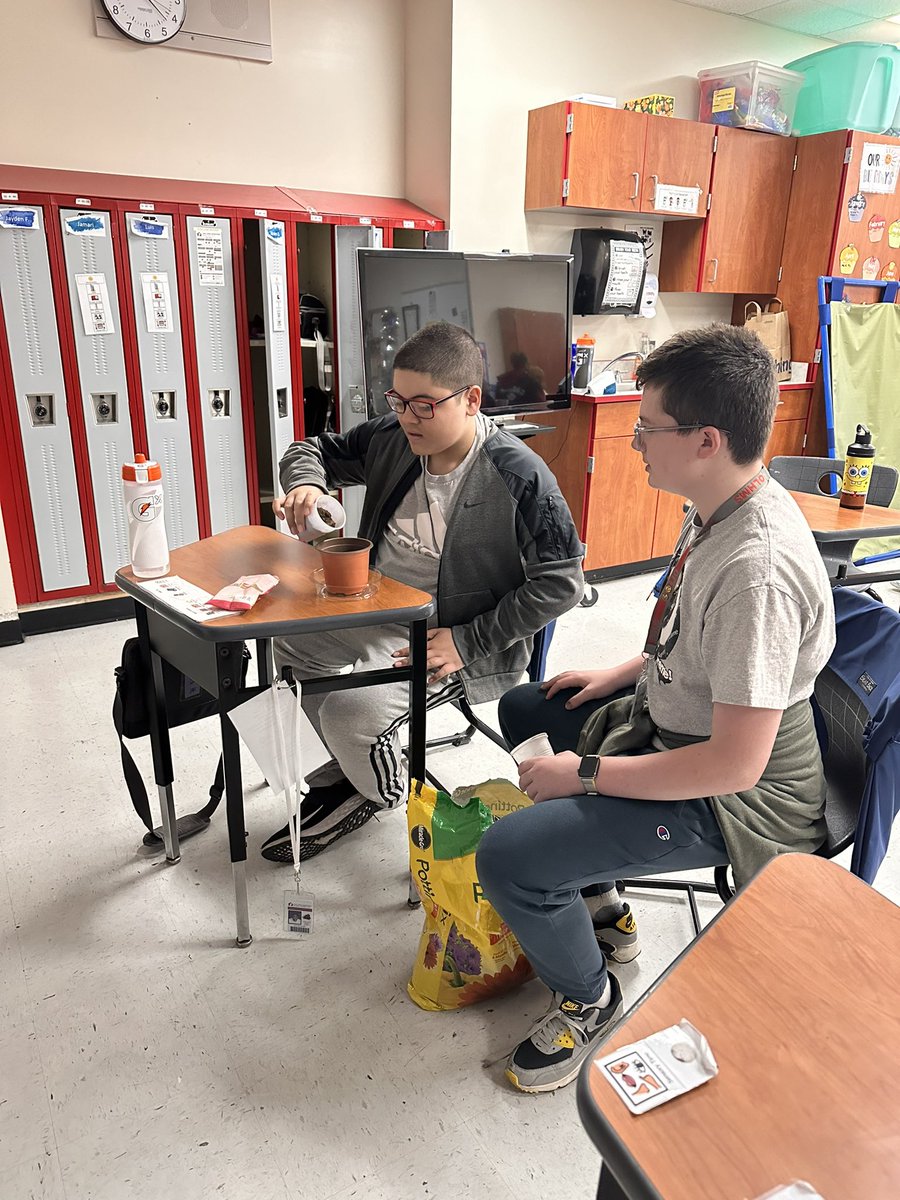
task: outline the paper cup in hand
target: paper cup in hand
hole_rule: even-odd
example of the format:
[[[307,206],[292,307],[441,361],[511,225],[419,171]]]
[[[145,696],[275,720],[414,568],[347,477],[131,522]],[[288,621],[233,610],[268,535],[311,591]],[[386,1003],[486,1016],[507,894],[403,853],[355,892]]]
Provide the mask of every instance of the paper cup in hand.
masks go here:
[[[546,733],[541,732],[524,741],[512,749],[510,753],[517,765],[530,758],[548,756],[553,756],[554,752]]]
[[[333,497],[329,495],[323,495],[317,499],[314,507],[306,519],[306,528],[297,534],[300,541],[309,543],[326,534],[335,534],[342,530],[346,523],[346,514],[341,504]]]

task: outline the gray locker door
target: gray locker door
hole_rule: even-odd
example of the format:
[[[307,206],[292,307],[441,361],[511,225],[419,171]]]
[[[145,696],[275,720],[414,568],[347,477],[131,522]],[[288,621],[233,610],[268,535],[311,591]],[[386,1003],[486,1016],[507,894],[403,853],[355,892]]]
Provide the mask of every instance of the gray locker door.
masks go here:
[[[336,226],[334,230],[335,246],[335,266],[334,307],[335,312],[337,365],[339,388],[340,431],[344,433],[368,419],[365,383],[357,256],[357,248],[379,248],[382,243],[382,230],[371,226]],[[344,488],[342,502],[347,514],[346,534],[351,537],[357,531],[362,509],[364,487]]]
[[[234,299],[234,281],[230,220],[225,218],[191,216],[187,219],[195,337],[212,534],[249,523],[249,509]]]
[[[0,227],[0,283],[15,390],[19,430],[23,448],[43,589],[51,592],[90,584],[52,289],[43,208],[22,206],[21,211],[39,214],[31,228]]]
[[[139,357],[143,406],[149,445],[149,456],[160,463],[163,476],[165,522],[170,549],[199,540],[196,493],[185,375],[173,223],[172,215],[125,214]],[[162,227],[164,234],[152,232]]]
[[[133,443],[128,402],[121,323],[116,286],[116,271],[108,212],[62,209],[61,214],[64,254],[91,475],[104,581],[112,583],[116,569],[129,562],[127,524],[122,493],[121,464],[132,459]]]
[[[260,220],[260,234],[264,323],[265,330],[268,407],[272,453],[272,477],[276,484],[279,478],[278,465],[285,451],[294,439],[294,420],[291,378],[291,358],[286,270],[285,223],[266,218]]]

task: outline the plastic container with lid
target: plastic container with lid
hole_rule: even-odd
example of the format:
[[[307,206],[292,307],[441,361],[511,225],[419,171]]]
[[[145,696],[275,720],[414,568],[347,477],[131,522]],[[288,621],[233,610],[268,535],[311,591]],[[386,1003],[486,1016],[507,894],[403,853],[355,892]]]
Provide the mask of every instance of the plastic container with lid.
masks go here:
[[[883,132],[895,125],[900,101],[900,48],[888,44],[850,42],[823,49],[790,63],[787,67],[804,73],[804,83],[799,94],[794,123],[794,131],[801,136],[842,129],[857,129],[873,132]]]
[[[700,85],[700,121],[720,125],[745,128],[788,136],[792,133],[793,119],[797,100],[803,81],[803,75],[796,71],[784,69],[756,60],[703,71],[698,74]]]

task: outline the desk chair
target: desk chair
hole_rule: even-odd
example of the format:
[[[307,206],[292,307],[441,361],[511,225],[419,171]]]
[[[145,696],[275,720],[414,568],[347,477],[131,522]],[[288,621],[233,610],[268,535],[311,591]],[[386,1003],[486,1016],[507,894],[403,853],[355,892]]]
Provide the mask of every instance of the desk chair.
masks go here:
[[[430,740],[426,744],[426,751],[452,745],[456,747],[469,744],[477,731],[481,733],[503,750],[507,750],[506,744],[500,734],[480,719],[473,711],[464,694],[452,702],[459,710],[467,721],[467,727],[457,733]],[[555,619],[536,634],[534,638],[532,655],[527,668],[528,681],[539,682],[544,678],[547,658],[556,623]],[[426,769],[426,778],[434,786],[444,791],[443,786]]]
[[[840,586],[834,589],[837,640],[832,656],[817,679],[812,700],[818,738],[822,750],[826,787],[825,818],[826,840],[816,854],[831,859],[852,845],[851,871],[871,884],[887,850],[893,821],[900,808],[900,614],[867,593]],[[715,868],[713,884],[681,880],[644,878],[624,881],[625,887],[686,891],[696,934],[700,928],[694,893],[717,893],[726,903],[734,894],[727,866]]]
[[[839,490],[844,470],[844,460],[821,457],[777,456],[770,461],[768,468],[770,475],[787,489],[812,494],[836,495]],[[885,507],[891,506],[898,483],[898,470],[893,467],[876,463],[873,468],[871,480],[867,496],[867,503]],[[827,480],[827,486],[821,486]]]

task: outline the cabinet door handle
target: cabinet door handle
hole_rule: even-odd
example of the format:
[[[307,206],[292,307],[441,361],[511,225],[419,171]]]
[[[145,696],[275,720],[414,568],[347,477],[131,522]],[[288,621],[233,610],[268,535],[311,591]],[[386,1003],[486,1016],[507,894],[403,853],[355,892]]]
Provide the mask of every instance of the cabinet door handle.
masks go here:
[[[649,178],[653,181],[653,189],[651,198],[651,202],[655,205],[656,203],[657,191],[659,184],[659,175],[651,174]]]
[[[640,173],[636,171],[631,173],[634,181],[634,189],[628,200],[634,200],[638,197],[640,182]]]
[[[709,260],[710,264],[713,268],[712,273],[707,282],[714,284],[717,280],[719,262],[718,258],[713,258]]]

